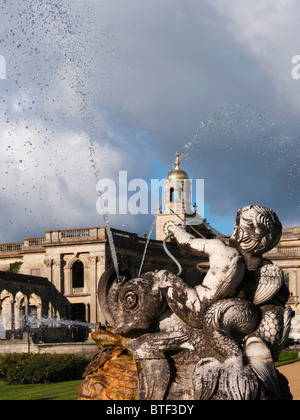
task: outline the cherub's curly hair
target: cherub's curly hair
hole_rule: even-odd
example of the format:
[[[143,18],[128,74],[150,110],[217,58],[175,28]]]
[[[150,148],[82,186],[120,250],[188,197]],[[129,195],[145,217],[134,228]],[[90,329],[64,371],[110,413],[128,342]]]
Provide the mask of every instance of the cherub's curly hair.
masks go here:
[[[237,213],[237,221],[239,221],[239,226],[243,232],[243,236],[240,244],[241,248],[247,252],[251,252],[255,254],[261,254],[269,251],[277,245],[280,240],[282,233],[282,225],[274,211],[267,208],[255,205],[247,206],[241,209]]]

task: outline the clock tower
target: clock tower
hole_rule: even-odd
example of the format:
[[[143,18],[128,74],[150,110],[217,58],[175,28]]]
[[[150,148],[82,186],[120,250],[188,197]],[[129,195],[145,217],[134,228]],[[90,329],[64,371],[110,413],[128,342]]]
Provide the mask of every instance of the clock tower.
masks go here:
[[[163,199],[162,208],[157,216],[156,227],[156,240],[164,240],[168,233],[168,228],[173,224],[182,221],[186,222],[188,217],[193,217],[194,213],[192,209],[191,201],[192,197],[192,183],[187,173],[182,169],[180,167],[179,153],[177,151],[175,162],[175,168],[170,171],[166,177],[164,184]]]

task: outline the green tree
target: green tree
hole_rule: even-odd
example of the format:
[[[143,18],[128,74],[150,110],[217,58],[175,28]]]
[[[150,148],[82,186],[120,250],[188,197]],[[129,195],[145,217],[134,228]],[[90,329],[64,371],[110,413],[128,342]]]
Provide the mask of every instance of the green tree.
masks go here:
[[[16,263],[12,263],[11,262],[10,267],[8,271],[12,273],[18,273],[23,263],[24,262],[14,262]]]

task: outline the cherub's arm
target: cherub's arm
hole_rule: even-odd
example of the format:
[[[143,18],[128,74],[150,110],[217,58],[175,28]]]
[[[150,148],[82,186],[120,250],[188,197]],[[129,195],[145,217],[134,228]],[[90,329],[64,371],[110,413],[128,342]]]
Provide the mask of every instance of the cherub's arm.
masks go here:
[[[186,323],[189,325],[198,328],[201,322],[201,302],[197,292],[193,287],[189,287],[181,278],[166,270],[161,270],[155,274],[155,285],[162,291],[166,298],[169,306],[174,313]]]
[[[208,257],[210,268],[201,285],[195,286],[195,290],[200,300],[206,299],[208,300],[227,297],[233,293],[241,282],[245,271],[243,260],[236,249],[229,247],[219,239],[205,239],[197,238],[187,233],[183,224],[170,226],[169,232],[173,234],[181,251],[187,254],[202,257]]]
[[[172,233],[179,247],[182,252],[190,255],[201,256],[207,256],[209,257],[217,253],[219,254],[222,249],[226,247],[224,243],[218,239],[212,239],[196,238],[192,235],[187,232],[183,224],[175,224],[169,228],[169,232]]]

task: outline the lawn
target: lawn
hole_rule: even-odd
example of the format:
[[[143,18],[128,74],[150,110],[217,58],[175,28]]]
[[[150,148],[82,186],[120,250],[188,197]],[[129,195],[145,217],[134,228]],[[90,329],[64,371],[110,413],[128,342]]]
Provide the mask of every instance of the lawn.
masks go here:
[[[300,360],[298,352],[282,352],[279,356],[278,360],[275,364],[276,367],[282,366],[288,364],[293,363]]]
[[[77,389],[78,385],[82,383],[83,379],[79,380],[47,384],[13,385],[9,385],[9,383],[5,381],[0,381],[0,400],[77,400],[78,398]],[[298,360],[298,352],[286,352],[280,354],[279,360],[276,364],[276,366],[292,363]]]
[[[78,397],[77,392],[77,386],[84,380],[80,380],[57,383],[45,384],[23,385],[9,385],[8,382],[4,382],[0,381],[0,400],[77,400]]]

